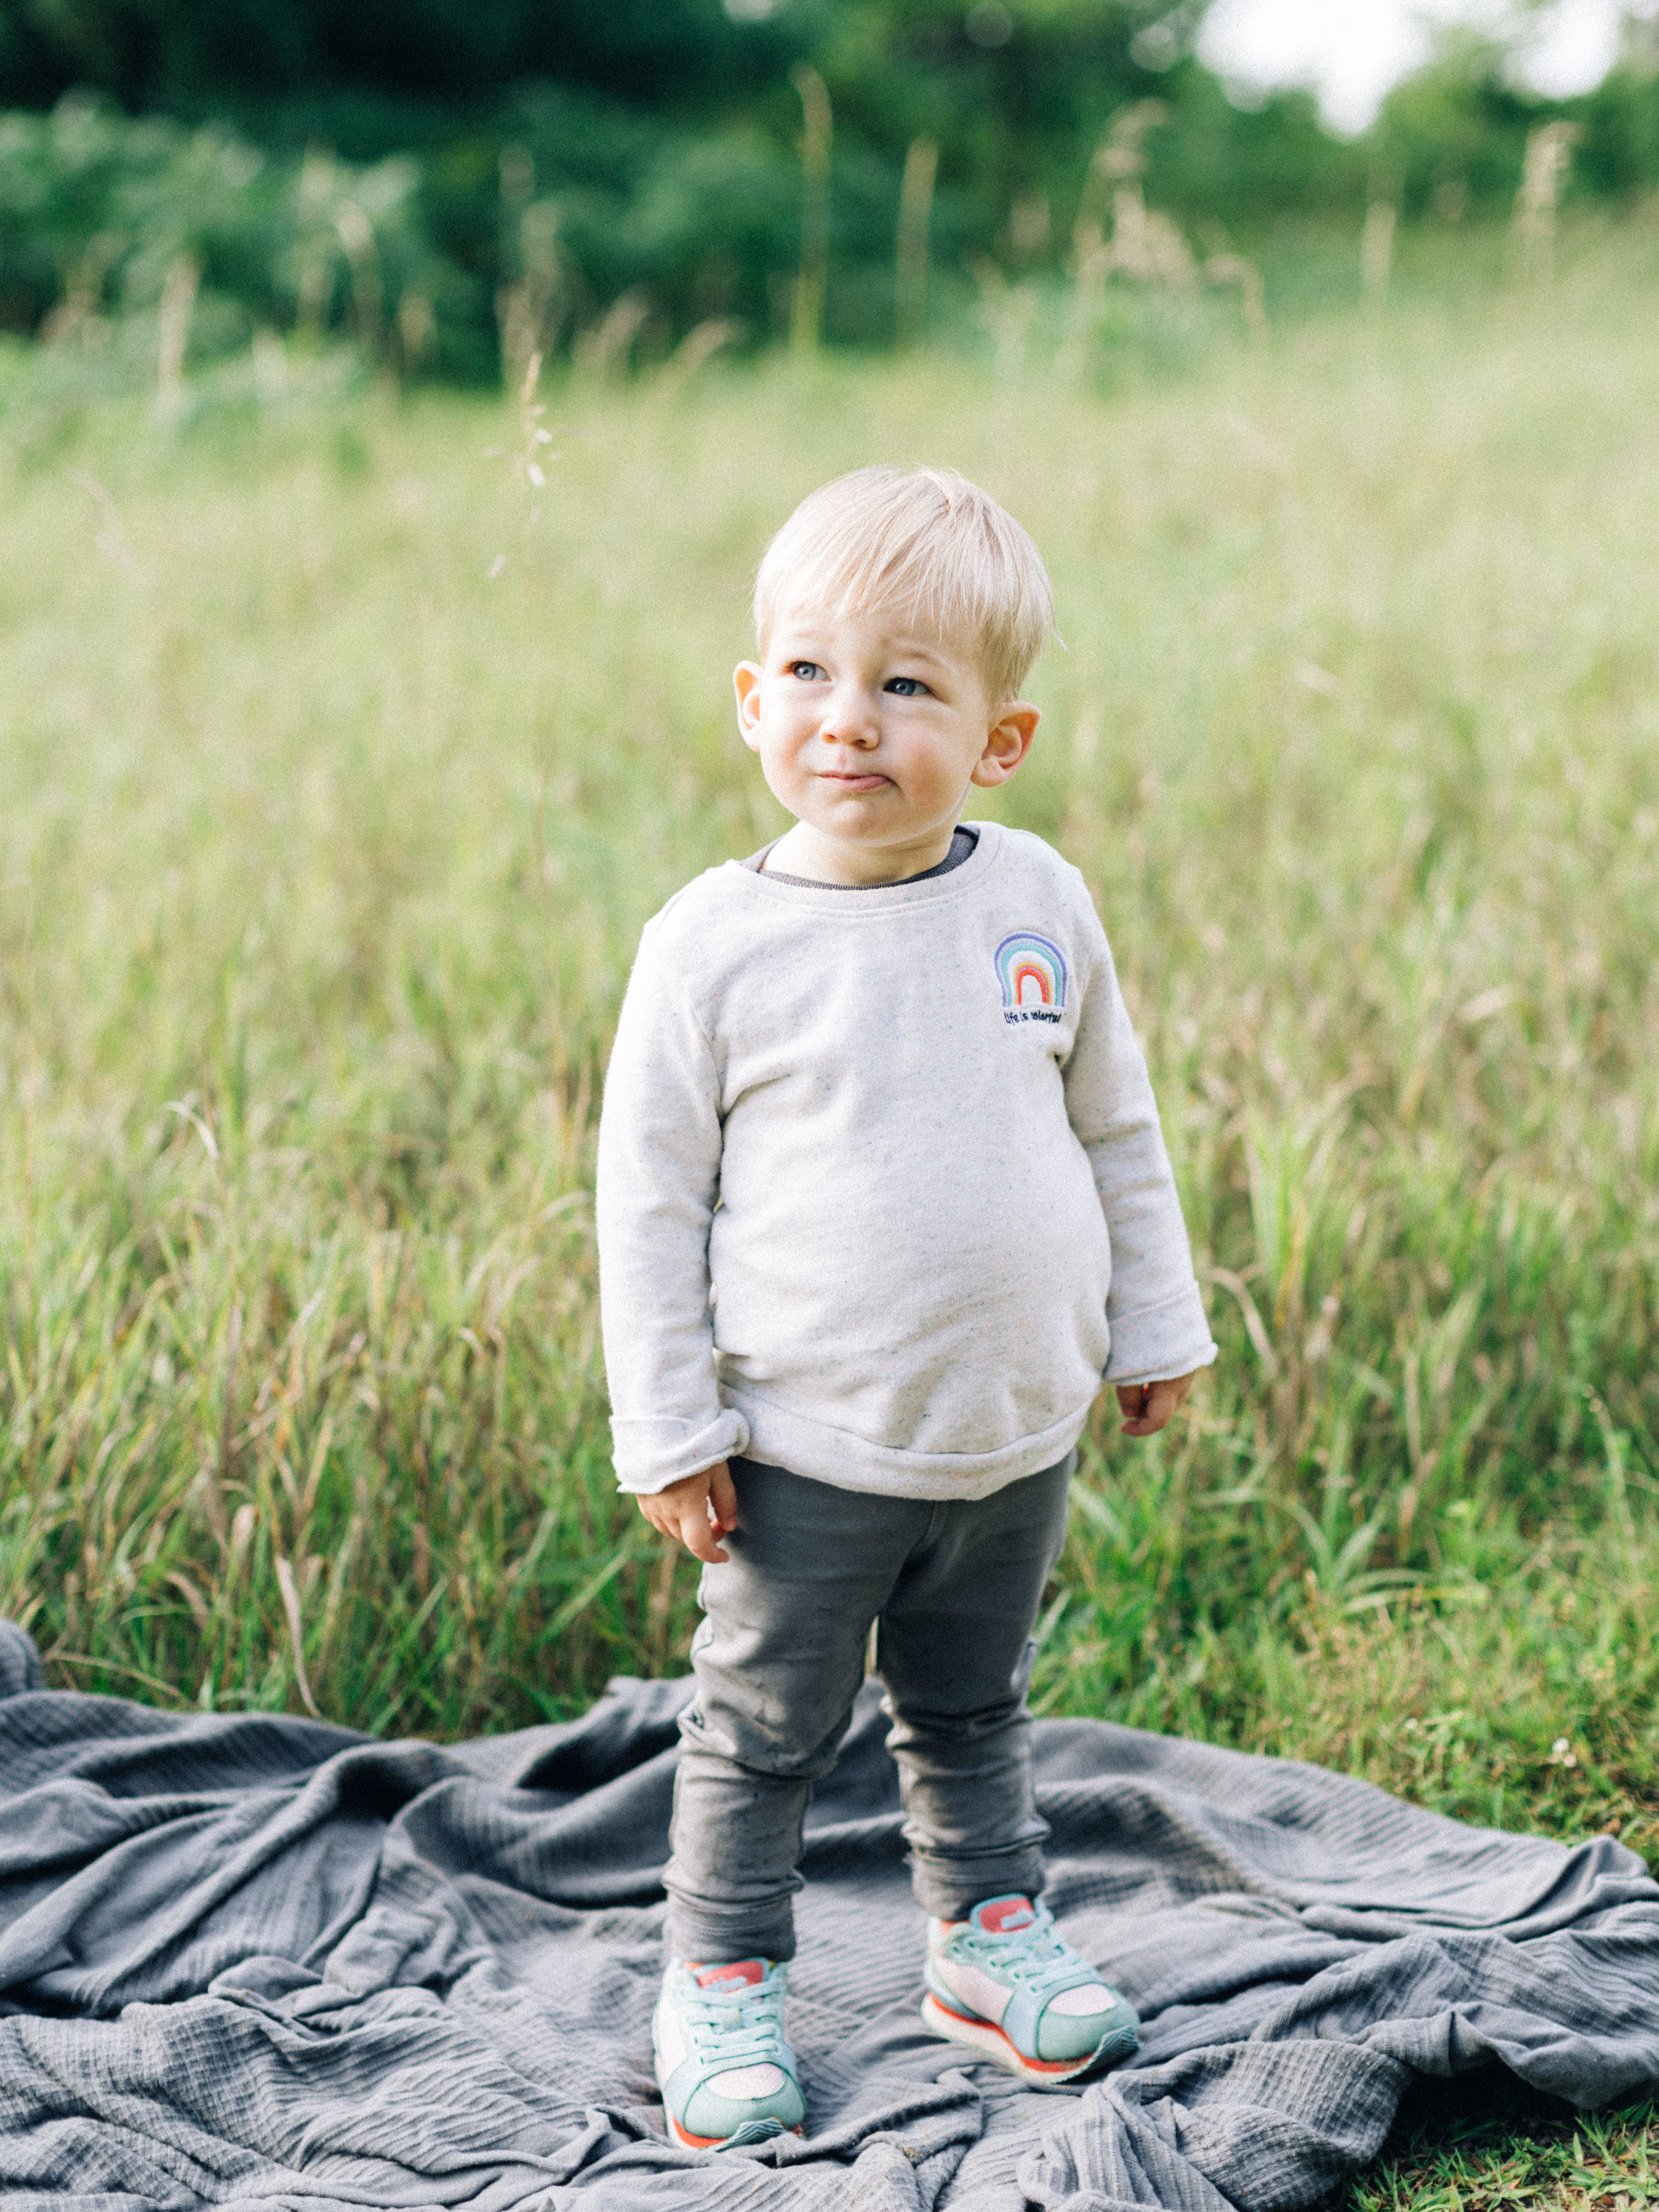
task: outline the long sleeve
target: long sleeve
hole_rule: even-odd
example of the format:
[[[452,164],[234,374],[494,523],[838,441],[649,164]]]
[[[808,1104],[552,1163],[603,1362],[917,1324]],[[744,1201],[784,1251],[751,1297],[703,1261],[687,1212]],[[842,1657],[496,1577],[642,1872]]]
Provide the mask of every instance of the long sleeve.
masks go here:
[[[714,1362],[708,1251],[710,1228],[719,1195],[721,1146],[719,1077],[713,1052],[679,981],[662,960],[659,928],[646,931],[625,998],[605,1085],[599,1145],[597,1202],[604,1351],[611,1402],[614,1459],[620,1486],[626,1491],[650,1494],[744,1449],[750,1432],[741,1414],[721,1405]]]
[[[1067,1116],[1087,1155],[1111,1241],[1111,1276],[1106,1310],[1112,1343],[1104,1379],[1112,1385],[1173,1377],[1209,1364],[1217,1355],[1191,1262],[1190,1248],[1146,1063],[1119,987],[1109,949],[1096,922],[1096,948],[1073,1048],[1064,1071]]]

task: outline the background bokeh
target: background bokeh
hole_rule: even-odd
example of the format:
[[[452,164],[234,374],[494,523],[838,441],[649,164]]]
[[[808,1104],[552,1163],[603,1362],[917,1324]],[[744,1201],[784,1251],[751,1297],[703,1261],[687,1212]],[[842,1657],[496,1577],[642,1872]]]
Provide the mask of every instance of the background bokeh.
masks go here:
[[[599,343],[609,354],[659,359],[695,329],[750,349],[799,331],[804,255],[814,325],[835,343],[871,348],[923,329],[958,337],[987,291],[1012,277],[1059,285],[1109,217],[1115,188],[1144,173],[1146,203],[1181,226],[1197,262],[1246,254],[1289,304],[1343,290],[1351,273],[1324,249],[1333,226],[1353,226],[1373,203],[1446,234],[1509,214],[1540,125],[1564,125],[1571,152],[1555,194],[1564,204],[1624,212],[1659,187],[1659,23],[1632,7],[1602,80],[1571,97],[1548,97],[1528,83],[1540,28],[1595,1],[1559,0],[1555,8],[1441,7],[1424,58],[1358,137],[1326,129],[1313,91],[1260,84],[1231,64],[1295,57],[1269,8],[1224,0],[1208,29],[1202,0],[792,0],[722,6],[720,0],[0,0],[0,329],[74,339],[125,317],[160,315],[169,281],[191,288],[191,356],[235,356],[256,331],[348,335],[401,374],[491,383],[501,356]],[[1326,66],[1400,7],[1358,0],[1308,40],[1308,66]],[[895,258],[908,176],[912,250]]]
[[[376,1731],[456,1736],[579,1711],[611,1674],[683,1669],[696,1578],[614,1491],[596,1324],[592,1142],[614,1017],[641,921],[681,884],[782,827],[731,718],[750,577],[768,535],[811,485],[871,459],[956,465],[1009,503],[1050,560],[1066,644],[1037,670],[1038,745],[994,811],[1054,841],[1091,883],[1153,1068],[1222,1359],[1169,1434],[1131,1448],[1101,1413],[1085,1437],[1071,1537],[1041,1620],[1037,1705],[1325,1761],[1462,1818],[1573,1836],[1609,1828],[1659,1866],[1659,140],[1654,11],[1629,11],[1594,84],[1541,91],[1534,65],[1549,9],[1445,23],[1362,129],[1242,64],[1218,12],[1099,0],[324,3],[319,0],[0,0],[0,1610],[30,1626],[55,1683],[203,1710],[310,1709]],[[1465,2156],[1455,2113],[1352,2192],[1354,2205],[1647,2202],[1650,2123],[1558,2128],[1531,2110]]]

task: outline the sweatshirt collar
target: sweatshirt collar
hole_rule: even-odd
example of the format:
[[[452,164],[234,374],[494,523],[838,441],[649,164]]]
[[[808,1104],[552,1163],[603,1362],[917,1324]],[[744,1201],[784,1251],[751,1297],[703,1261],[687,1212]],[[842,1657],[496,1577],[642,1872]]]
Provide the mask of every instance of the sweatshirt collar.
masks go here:
[[[1008,833],[998,823],[978,821],[970,826],[979,833],[974,851],[956,866],[891,884],[860,886],[819,885],[780,879],[733,860],[726,862],[724,872],[755,894],[805,910],[836,914],[846,918],[939,904],[973,893],[1000,862]]]

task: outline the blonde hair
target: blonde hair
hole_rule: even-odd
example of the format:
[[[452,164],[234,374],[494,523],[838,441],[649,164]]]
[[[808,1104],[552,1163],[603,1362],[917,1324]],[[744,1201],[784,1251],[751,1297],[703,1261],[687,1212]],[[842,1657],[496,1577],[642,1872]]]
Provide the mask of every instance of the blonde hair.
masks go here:
[[[755,628],[763,657],[780,613],[806,604],[836,615],[866,611],[878,601],[896,605],[938,630],[966,629],[977,638],[984,680],[994,704],[1016,697],[1028,672],[1055,631],[1051,586],[1041,556],[1027,532],[984,491],[953,471],[867,466],[837,478],[806,496],[773,538],[760,563],[754,594]]]

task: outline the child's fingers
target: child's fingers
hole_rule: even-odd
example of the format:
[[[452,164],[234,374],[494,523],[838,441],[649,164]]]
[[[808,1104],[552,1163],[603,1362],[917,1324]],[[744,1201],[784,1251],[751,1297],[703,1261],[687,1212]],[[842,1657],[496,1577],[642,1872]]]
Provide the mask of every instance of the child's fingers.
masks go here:
[[[708,1564],[726,1564],[730,1556],[717,1540],[719,1532],[709,1520],[706,1501],[700,1501],[695,1509],[683,1512],[676,1532],[686,1547],[696,1557]]]
[[[708,1564],[728,1564],[729,1556],[717,1540],[737,1522],[736,1490],[725,1462],[708,1474],[687,1478],[659,1492],[638,1498],[640,1508],[651,1524],[672,1540],[682,1542],[693,1555]]]
[[[722,1534],[737,1525],[737,1497],[734,1482],[726,1462],[722,1462],[710,1471],[709,1504],[716,1534]]]
[[[1168,1425],[1179,1402],[1179,1395],[1169,1382],[1157,1382],[1150,1386],[1143,1417],[1146,1434],[1157,1433]]]
[[[1172,1418],[1186,1401],[1194,1378],[1192,1373],[1153,1384],[1154,1401],[1148,1412],[1161,1412],[1161,1425]]]
[[[1133,1436],[1146,1433],[1144,1424],[1148,1405],[1149,1388],[1144,1383],[1117,1387],[1115,1392],[1121,1413],[1124,1416],[1122,1433]]]
[[[1123,1433],[1133,1437],[1147,1437],[1159,1432],[1165,1427],[1185,1399],[1192,1379],[1189,1376],[1159,1381],[1118,1391],[1120,1406],[1128,1417],[1123,1424]]]
[[[635,1500],[644,1517],[660,1533],[672,1535],[677,1534],[677,1526],[671,1517],[665,1502],[656,1495],[639,1495]]]

